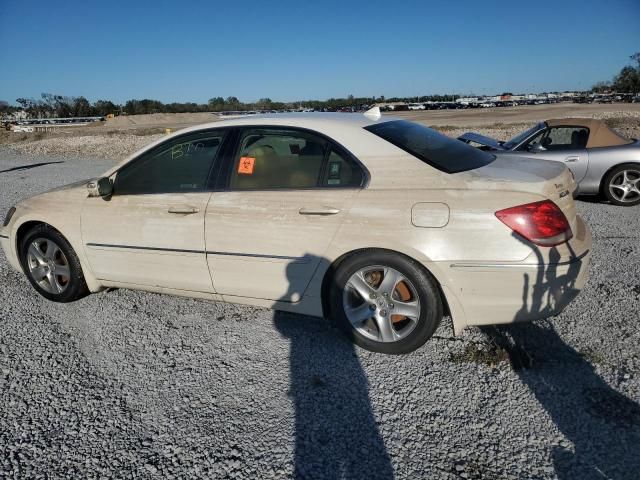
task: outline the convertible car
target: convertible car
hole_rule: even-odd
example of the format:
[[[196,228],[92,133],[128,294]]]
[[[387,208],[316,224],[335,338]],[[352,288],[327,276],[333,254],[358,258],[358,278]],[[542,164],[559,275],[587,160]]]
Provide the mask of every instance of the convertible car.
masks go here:
[[[615,205],[628,206],[640,204],[640,141],[623,137],[611,129],[601,120],[585,118],[567,118],[548,120],[540,123],[505,142],[500,141],[472,132],[463,134],[459,139],[465,142],[500,155],[532,157],[563,162],[569,167],[578,185],[577,194],[588,195],[601,195]]]
[[[591,245],[590,230],[576,212],[572,194],[576,186],[567,168],[557,162],[501,159],[418,124],[383,116],[377,111],[366,114],[282,114],[221,121],[190,128],[159,140],[93,180],[75,183],[22,201],[9,210],[0,233],[0,243],[14,269],[24,272],[36,291],[51,301],[68,302],[109,287],[129,288],[262,306],[334,319],[361,347],[384,353],[406,353],[419,347],[433,334],[444,313],[451,315],[456,333],[466,326],[521,321],[556,315],[577,295],[586,281]]]

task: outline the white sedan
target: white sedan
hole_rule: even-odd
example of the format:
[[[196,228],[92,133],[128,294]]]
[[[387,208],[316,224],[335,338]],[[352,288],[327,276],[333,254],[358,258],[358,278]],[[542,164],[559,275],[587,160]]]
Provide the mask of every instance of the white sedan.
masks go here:
[[[0,232],[0,242],[12,267],[24,272],[36,291],[51,301],[68,302],[109,287],[129,288],[261,306],[328,318],[337,322],[359,346],[378,352],[405,353],[420,347],[433,333],[444,315],[451,316],[456,334],[468,326],[531,320],[558,314],[577,294],[586,282],[591,238],[588,227],[576,213],[572,195],[576,185],[564,164],[520,158],[506,161],[418,124],[379,115],[376,111],[365,114],[281,114],[220,121],[183,130],[146,147],[96,179],[75,183],[22,201],[9,211]]]

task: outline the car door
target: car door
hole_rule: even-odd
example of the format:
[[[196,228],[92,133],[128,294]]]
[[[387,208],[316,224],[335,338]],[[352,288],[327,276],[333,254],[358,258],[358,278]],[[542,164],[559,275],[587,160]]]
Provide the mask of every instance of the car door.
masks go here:
[[[568,126],[554,126],[546,128],[530,139],[518,148],[518,152],[535,155],[538,158],[563,162],[572,172],[576,181],[579,182],[585,177],[588,169],[589,159],[588,152],[586,148],[589,134],[589,128],[582,126]]]
[[[210,199],[205,218],[205,231],[208,262],[216,292],[225,296],[235,296],[294,302],[302,297],[313,274],[350,207],[353,198],[366,182],[366,173],[357,160],[342,148],[318,134],[291,128],[246,128],[237,132],[237,146],[234,153],[229,156],[220,174],[220,190],[215,191]]]
[[[113,194],[107,198],[87,198],[81,216],[83,242],[93,272],[99,279],[112,282],[203,292],[214,292],[206,260],[204,237],[204,216],[211,193],[207,187],[207,181],[215,158],[225,138],[225,132],[220,129],[189,134],[173,138],[144,153],[118,170],[113,178]]]

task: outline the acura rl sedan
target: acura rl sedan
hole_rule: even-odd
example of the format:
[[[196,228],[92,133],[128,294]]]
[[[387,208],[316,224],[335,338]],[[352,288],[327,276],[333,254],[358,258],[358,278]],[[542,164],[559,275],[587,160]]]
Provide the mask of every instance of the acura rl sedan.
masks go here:
[[[556,315],[576,296],[586,282],[591,244],[590,230],[576,213],[573,198],[576,183],[563,163],[526,158],[502,159],[418,124],[383,116],[376,110],[363,114],[285,114],[228,119],[183,130],[149,145],[99,177],[62,187],[25,200],[9,210],[0,233],[1,244],[12,267],[24,273],[36,291],[51,301],[68,302],[112,286],[240,303],[325,317],[338,323],[357,345],[376,352],[407,353],[423,345],[446,315],[451,317],[456,334],[468,326],[526,321]]]

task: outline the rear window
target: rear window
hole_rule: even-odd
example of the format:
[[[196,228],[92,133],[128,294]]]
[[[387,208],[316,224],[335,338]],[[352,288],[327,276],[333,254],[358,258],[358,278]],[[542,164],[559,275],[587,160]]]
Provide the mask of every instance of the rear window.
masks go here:
[[[366,126],[365,129],[411,154],[426,163],[446,173],[456,173],[475,169],[489,164],[494,160],[495,156],[471,146],[459,140],[450,138],[427,127],[408,121],[398,120]]]

